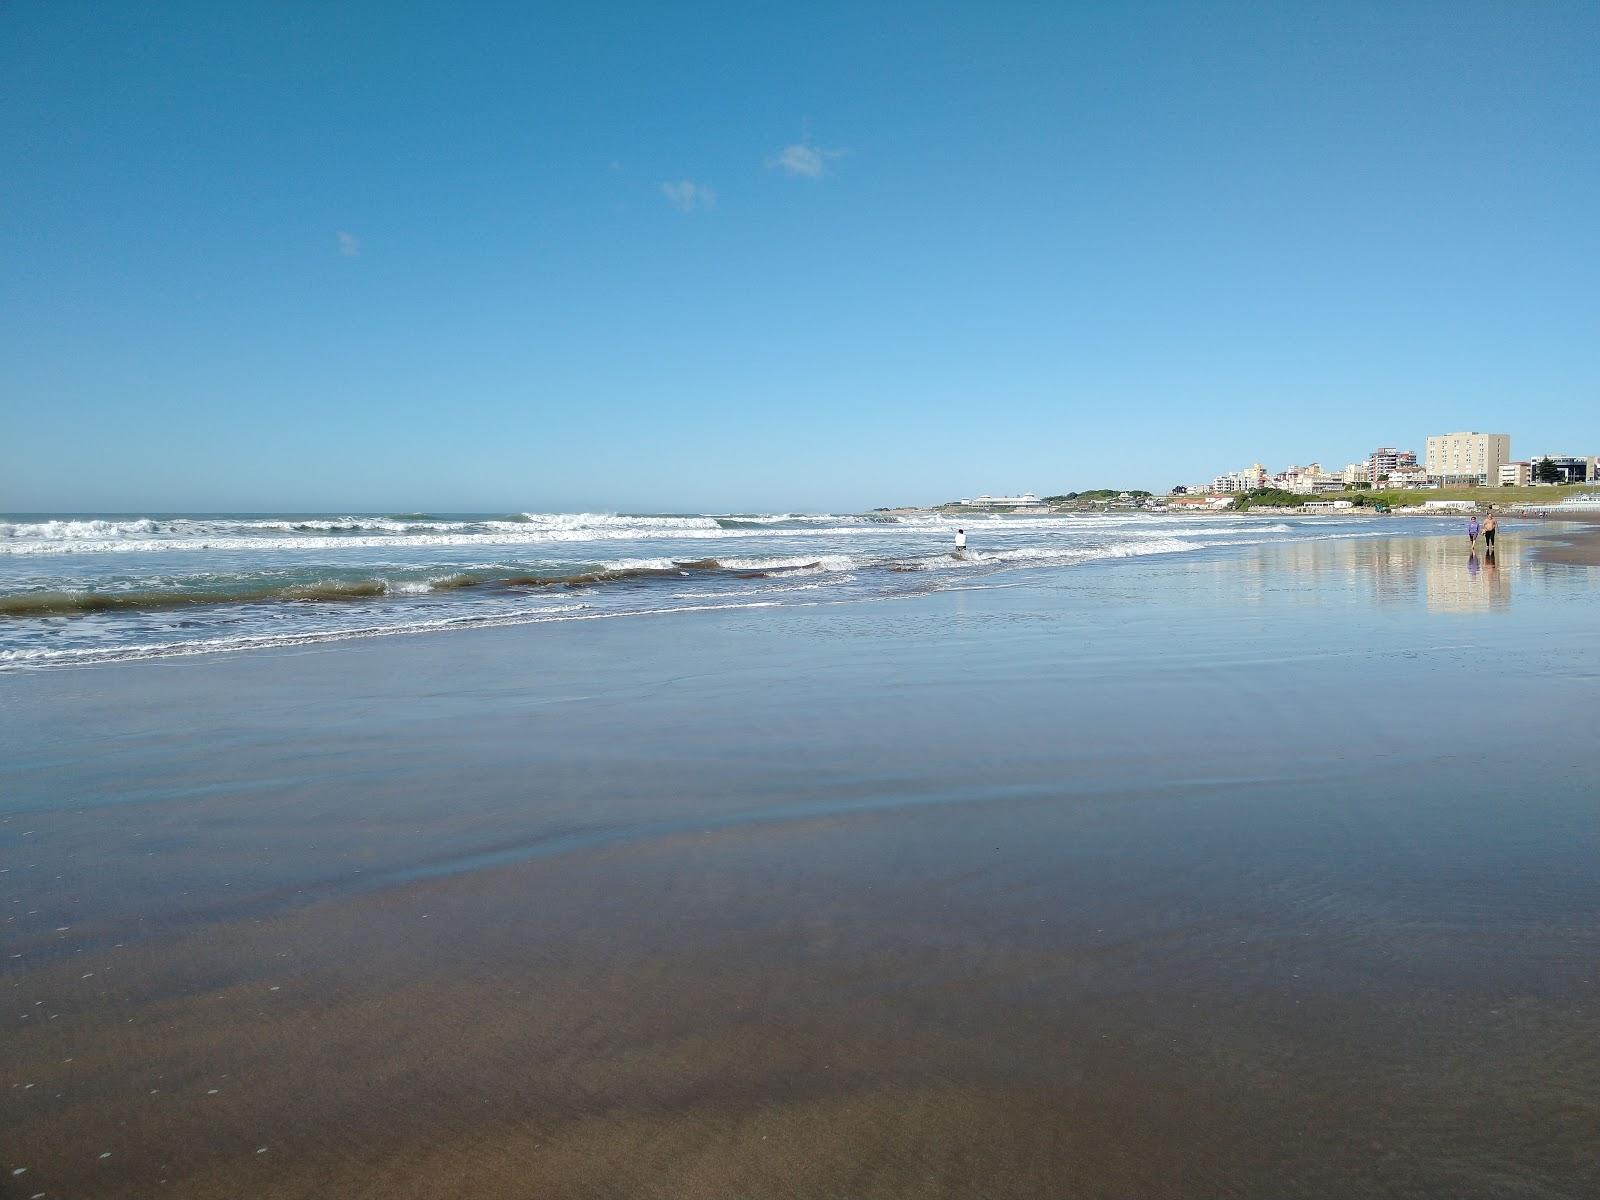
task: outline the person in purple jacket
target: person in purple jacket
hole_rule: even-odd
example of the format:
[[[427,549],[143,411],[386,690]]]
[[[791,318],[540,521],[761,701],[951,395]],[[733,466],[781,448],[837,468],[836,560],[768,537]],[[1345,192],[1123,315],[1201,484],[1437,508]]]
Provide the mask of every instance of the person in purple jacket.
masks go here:
[[[1467,534],[1469,538],[1471,553],[1476,554],[1478,540],[1481,530],[1481,526],[1478,518],[1474,515],[1469,521],[1467,527]]]

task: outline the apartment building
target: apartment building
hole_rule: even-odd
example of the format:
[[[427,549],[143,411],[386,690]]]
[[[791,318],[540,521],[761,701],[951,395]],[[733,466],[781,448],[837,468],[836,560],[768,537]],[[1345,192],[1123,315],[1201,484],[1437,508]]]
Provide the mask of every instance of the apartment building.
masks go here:
[[[1372,452],[1365,464],[1367,473],[1366,480],[1375,488],[1388,481],[1388,477],[1400,469],[1416,467],[1418,463],[1416,453],[1410,450],[1402,451],[1394,447],[1380,447]]]
[[[1264,487],[1268,478],[1266,470],[1259,462],[1246,469],[1218,476],[1211,482],[1211,491],[1220,494],[1243,493]]]
[[[1464,431],[1428,437],[1426,444],[1425,472],[1431,481],[1447,484],[1488,486],[1498,484],[1500,468],[1510,462],[1510,438],[1508,434]]]
[[[1502,465],[1499,470],[1498,481],[1501,486],[1510,486],[1525,487],[1531,483],[1531,464],[1526,461],[1514,461]]]
[[[1426,487],[1429,481],[1426,471],[1423,467],[1415,465],[1397,467],[1389,473],[1387,482],[1384,486],[1391,488],[1419,488]]]

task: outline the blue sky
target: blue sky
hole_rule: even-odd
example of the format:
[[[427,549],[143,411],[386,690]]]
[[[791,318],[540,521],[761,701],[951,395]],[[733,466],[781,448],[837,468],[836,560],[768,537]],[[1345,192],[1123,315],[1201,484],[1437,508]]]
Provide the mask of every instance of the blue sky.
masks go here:
[[[0,6],[0,446],[0,510],[507,509],[726,510],[856,508],[1003,490],[1165,485],[1260,462],[1343,461],[1461,427],[1510,431],[1515,453],[1600,450],[1600,4],[475,5],[22,3]]]

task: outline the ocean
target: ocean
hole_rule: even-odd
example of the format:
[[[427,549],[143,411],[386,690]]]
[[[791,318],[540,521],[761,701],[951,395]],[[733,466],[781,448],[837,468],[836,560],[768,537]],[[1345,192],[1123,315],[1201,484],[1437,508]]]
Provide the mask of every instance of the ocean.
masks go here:
[[[641,514],[577,513],[417,514],[34,514],[0,517],[0,669],[72,665],[252,649],[475,626],[582,620],[697,610],[874,601],[954,588],[1008,586],[1023,570],[1070,566],[1104,559],[1193,554],[1226,547],[1368,536],[1439,525],[1396,518],[1294,518],[1129,514],[1036,517],[858,514]],[[971,544],[963,557],[952,553],[955,529],[967,528]]]

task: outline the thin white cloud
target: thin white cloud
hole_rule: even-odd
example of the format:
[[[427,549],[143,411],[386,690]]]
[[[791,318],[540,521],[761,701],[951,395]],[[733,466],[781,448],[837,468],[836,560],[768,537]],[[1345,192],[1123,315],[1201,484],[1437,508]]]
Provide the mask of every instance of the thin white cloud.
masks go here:
[[[665,181],[660,184],[661,190],[667,201],[681,212],[707,211],[715,207],[716,195],[714,189],[707,185],[695,183],[687,179],[677,181]]]
[[[844,151],[818,147],[807,141],[788,144],[767,162],[769,168],[776,169],[792,177],[815,179],[823,177],[827,173],[829,161],[843,155]]]
[[[358,238],[346,231],[338,230],[337,234],[339,254],[345,257],[358,257],[361,252],[361,243]]]

